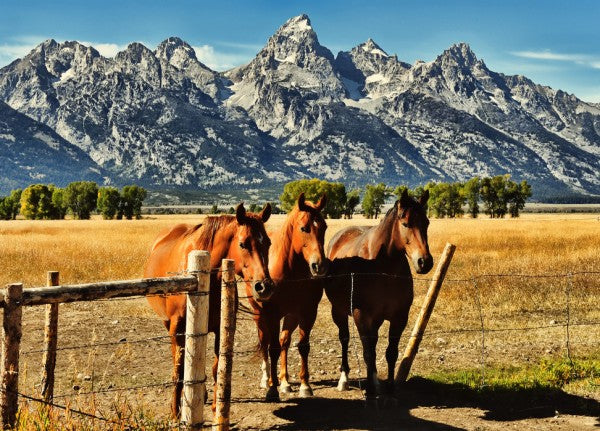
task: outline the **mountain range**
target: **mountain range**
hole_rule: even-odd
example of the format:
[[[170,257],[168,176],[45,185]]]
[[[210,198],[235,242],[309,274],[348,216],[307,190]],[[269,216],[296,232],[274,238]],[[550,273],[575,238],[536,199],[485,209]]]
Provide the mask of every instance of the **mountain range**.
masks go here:
[[[155,190],[169,190],[179,194],[199,191],[272,190],[275,197],[283,182],[312,176],[344,183],[350,188],[376,182],[415,185],[432,181],[461,181],[476,175],[485,176],[509,173],[516,180],[528,180],[538,198],[575,194],[600,194],[600,105],[584,102],[562,91],[536,84],[524,76],[510,76],[491,71],[465,43],[454,44],[431,62],[406,63],[387,53],[371,39],[346,52],[335,55],[320,43],[308,17],[300,14],[282,25],[248,64],[223,72],[215,72],[199,61],[192,46],[177,37],[167,38],[153,51],[139,43],[132,43],[113,58],[102,57],[96,49],[73,41],[46,40],[25,56],[0,69],[0,188],[0,192],[35,182],[53,182],[61,186],[75,179],[91,179],[103,184],[139,183]]]

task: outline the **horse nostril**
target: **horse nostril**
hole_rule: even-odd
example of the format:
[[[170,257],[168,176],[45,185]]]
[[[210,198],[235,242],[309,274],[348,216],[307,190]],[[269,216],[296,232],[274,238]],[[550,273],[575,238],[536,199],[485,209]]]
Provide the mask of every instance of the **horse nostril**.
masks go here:
[[[418,264],[419,268],[423,268],[425,263],[425,260],[423,258],[419,258],[418,260]]]
[[[311,265],[311,268],[314,273],[317,273],[319,268],[319,265],[317,263],[313,262]]]
[[[256,282],[254,286],[255,291],[260,294],[261,293],[265,290],[265,286],[260,282]]]

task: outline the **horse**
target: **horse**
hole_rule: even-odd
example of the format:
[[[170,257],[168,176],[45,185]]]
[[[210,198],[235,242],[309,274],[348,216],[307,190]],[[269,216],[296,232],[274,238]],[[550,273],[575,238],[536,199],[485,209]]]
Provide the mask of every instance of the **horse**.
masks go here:
[[[235,273],[246,280],[247,290],[258,303],[269,300],[275,287],[269,273],[268,256],[270,241],[263,224],[270,218],[271,208],[268,203],[259,214],[247,213],[242,203],[236,207],[236,215],[209,216],[200,224],[194,226],[183,224],[179,224],[162,232],[155,241],[145,265],[144,277],[165,277],[171,272],[186,271],[188,253],[195,249],[209,251],[211,271],[210,280],[208,331],[215,333],[213,375],[216,385],[216,377],[219,349],[220,303],[221,297],[221,274],[219,270],[222,259],[226,258],[235,260]],[[183,376],[185,333],[186,295],[176,295],[147,297],[149,304],[162,319],[170,335],[173,361],[173,379],[175,383],[171,408],[172,417],[177,418],[180,412],[180,403],[183,385]],[[213,399],[213,411],[216,405]]]
[[[324,250],[324,239],[327,226],[320,212],[327,202],[324,194],[316,204],[306,201],[303,192],[278,232],[269,232],[272,243],[269,255],[269,271],[276,287],[275,291],[269,301],[260,303],[250,296],[249,301],[254,314],[254,319],[258,329],[260,352],[262,356],[262,377],[260,387],[267,389],[266,401],[279,401],[277,366],[278,358],[281,354],[281,392],[286,393],[291,392],[287,367],[287,355],[293,331],[298,327],[300,337],[298,347],[301,358],[300,383],[300,397],[310,397],[313,393],[309,383],[308,358],[310,348],[309,337],[316,318],[318,305],[323,293],[322,285],[307,285],[306,280],[312,277],[320,277],[326,274],[328,265]],[[283,317],[283,325],[280,337],[280,322]]]
[[[366,393],[367,401],[376,397],[379,387],[376,365],[376,347],[379,329],[385,319],[390,322],[388,346],[385,353],[388,371],[384,394],[392,396],[394,389],[394,370],[398,355],[399,338],[407,323],[409,310],[413,300],[413,282],[409,262],[409,258],[417,274],[424,274],[430,271],[433,265],[433,259],[429,250],[427,232],[429,222],[424,208],[429,197],[428,190],[417,200],[410,197],[405,191],[376,227],[348,227],[337,232],[328,244],[327,255],[330,260],[330,279],[325,286],[325,292],[332,306],[331,313],[337,327],[342,350],[341,371],[337,389],[341,391],[348,390],[348,344],[349,340],[348,315],[352,316],[360,336],[363,350],[363,357],[367,368]]]

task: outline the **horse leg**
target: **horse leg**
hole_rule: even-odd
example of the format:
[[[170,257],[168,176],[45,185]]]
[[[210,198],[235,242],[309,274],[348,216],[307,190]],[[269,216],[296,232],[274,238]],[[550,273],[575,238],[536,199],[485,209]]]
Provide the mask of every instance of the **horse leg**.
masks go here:
[[[174,383],[174,387],[171,408],[171,414],[172,418],[177,419],[180,413],[180,407],[183,385],[184,359],[184,353],[185,337],[184,333],[185,329],[185,319],[175,315],[169,322],[169,334],[171,339],[171,343],[173,363],[173,374],[172,379]]]
[[[265,397],[267,402],[277,402],[280,400],[278,391],[279,381],[277,371],[277,363],[281,352],[281,348],[278,337],[279,333],[279,318],[276,316],[269,316],[268,321],[268,326],[269,344],[268,348],[270,363],[270,386]]]
[[[301,358],[301,367],[299,375],[301,384],[300,385],[299,395],[304,398],[313,396],[313,392],[309,382],[309,377],[308,358],[310,350],[310,333],[316,319],[316,308],[312,314],[306,318],[300,319],[299,326],[299,335],[300,337],[298,347]]]
[[[262,360],[261,363],[261,375],[260,388],[265,389],[269,388],[270,375],[269,370],[270,372],[268,353],[268,335],[260,324],[263,322],[257,321],[258,329],[259,343],[259,347]]]
[[[348,359],[349,330],[347,313],[342,310],[341,312],[332,307],[332,317],[334,322],[338,328],[338,334],[341,345],[341,355],[342,357],[340,369],[340,376],[337,388],[338,391],[345,391],[349,390],[348,378],[350,370]]]
[[[298,325],[297,319],[291,315],[287,315],[284,317],[282,329],[279,341],[281,348],[281,353],[280,358],[281,362],[280,367],[280,391],[283,393],[291,393],[291,388],[289,384],[289,377],[287,363],[288,352],[291,341],[291,336],[293,332]]]
[[[388,368],[388,372],[385,390],[385,395],[392,395],[394,392],[394,377],[395,367],[398,356],[398,346],[400,337],[407,323],[408,315],[404,313],[390,320],[388,347],[385,354]]]
[[[213,387],[213,401],[211,407],[213,414],[216,410],[217,394],[217,377],[219,357],[220,345],[220,338],[219,331],[215,331],[214,350],[214,360],[212,370],[213,378],[214,382]]]
[[[376,359],[376,347],[378,339],[378,330],[380,325],[374,324],[374,322],[364,321],[360,318],[359,312],[355,312],[355,320],[363,348],[363,357],[367,370],[367,375],[365,387],[366,396],[367,400],[373,399],[377,395],[377,391],[379,384],[377,376]],[[357,319],[357,313],[359,316]]]

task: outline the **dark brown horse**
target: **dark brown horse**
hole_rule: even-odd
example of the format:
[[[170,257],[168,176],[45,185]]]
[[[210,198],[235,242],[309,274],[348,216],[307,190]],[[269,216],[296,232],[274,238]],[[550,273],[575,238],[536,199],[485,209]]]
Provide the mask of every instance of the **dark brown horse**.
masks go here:
[[[299,338],[298,347],[302,362],[299,376],[301,384],[299,394],[304,397],[311,396],[312,392],[309,382],[308,359],[310,348],[309,337],[316,318],[317,310],[323,291],[322,286],[317,284],[306,284],[307,279],[324,275],[328,269],[324,251],[324,240],[326,224],[320,212],[326,202],[325,195],[315,204],[305,201],[304,194],[300,194],[296,205],[288,215],[280,231],[270,233],[272,244],[269,256],[269,270],[276,286],[275,292],[268,302],[260,303],[250,297],[250,303],[254,311],[254,319],[258,328],[261,353],[263,358],[261,387],[268,388],[266,397],[267,401],[275,401],[279,399],[278,387],[277,362],[281,354],[281,392],[290,392],[291,388],[288,382],[287,355],[293,331],[299,326]],[[283,326],[280,338],[280,322],[283,317]]]
[[[164,277],[173,272],[186,271],[188,253],[194,249],[210,251],[210,269],[220,269],[221,260],[226,258],[235,260],[236,273],[247,281],[247,289],[256,301],[268,300],[274,292],[274,285],[270,277],[268,267],[268,254],[270,242],[264,226],[270,215],[272,209],[268,203],[260,214],[246,213],[242,203],[236,208],[236,216],[223,215],[216,217],[207,217],[202,224],[194,226],[180,224],[160,234],[154,243],[144,271],[144,277]],[[162,319],[171,337],[174,370],[173,378],[176,382],[172,402],[172,416],[177,417],[179,413],[182,388],[185,334],[186,295],[181,295],[147,297],[149,304]],[[215,333],[215,359],[213,367],[213,376],[216,380],[219,340],[221,277],[220,271],[212,271],[210,278],[210,289],[208,331]]]
[[[427,190],[417,202],[411,198],[405,192],[389,211],[379,225],[374,227],[349,227],[337,232],[328,245],[328,256],[331,261],[329,274],[335,277],[325,284],[325,292],[332,305],[332,317],[338,328],[342,351],[341,374],[337,390],[348,390],[348,344],[349,340],[348,315],[352,315],[361,338],[363,349],[363,357],[367,367],[366,395],[369,399],[377,394],[376,346],[378,337],[378,331],[384,320],[389,320],[389,342],[386,352],[388,372],[385,394],[393,394],[394,370],[398,355],[398,344],[400,336],[406,325],[413,298],[413,282],[408,259],[418,273],[426,273],[433,267],[433,259],[429,251],[427,239],[428,220],[424,208],[429,196]]]

